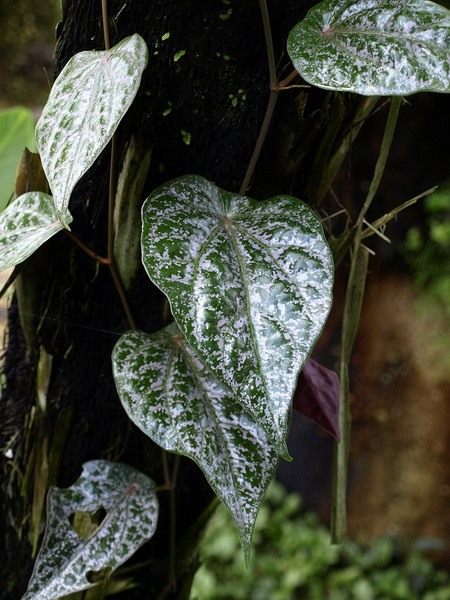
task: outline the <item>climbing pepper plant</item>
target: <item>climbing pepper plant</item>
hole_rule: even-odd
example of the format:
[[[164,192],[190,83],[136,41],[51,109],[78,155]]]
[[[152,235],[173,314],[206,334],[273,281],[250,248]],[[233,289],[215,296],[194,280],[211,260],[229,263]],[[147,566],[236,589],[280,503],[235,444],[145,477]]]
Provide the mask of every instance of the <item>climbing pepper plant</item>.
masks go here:
[[[339,426],[342,438],[337,442],[334,532],[337,539],[345,533],[345,482],[348,447],[348,365],[362,301],[369,255],[362,241],[378,228],[367,224],[365,216],[376,194],[389,153],[402,96],[421,91],[450,92],[450,12],[431,1],[327,0],[316,5],[288,36],[287,49],[295,69],[290,79],[299,75],[310,85],[372,96],[391,96],[390,109],[375,171],[363,208],[353,226],[347,227],[331,251],[318,214],[300,199],[282,194],[263,201],[245,196],[267,132],[277,95],[286,83],[277,79],[267,3],[260,1],[272,86],[267,113],[240,192],[221,189],[200,175],[187,175],[158,186],[143,203],[141,221],[131,230],[117,227],[114,193],[110,191],[107,257],[98,256],[71,232],[70,198],[75,185],[85,175],[108,143],[114,144],[114,133],[137,93],[149,57],[145,41],[136,33],[111,48],[105,30],[106,50],[81,52],[72,58],[56,80],[36,129],[36,142],[51,194],[32,190],[16,198],[0,215],[0,269],[19,264],[52,236],[65,230],[93,259],[108,266],[131,327],[121,336],[112,353],[112,367],[119,398],[130,419],[165,452],[183,455],[196,462],[221,502],[229,509],[240,534],[244,555],[248,560],[255,517],[280,457],[289,460],[286,439],[291,405],[298,378],[323,327],[331,306],[334,262],[348,251],[351,261],[341,341]],[[67,489],[52,489],[48,495],[46,530],[25,598],[31,600],[58,598],[99,584],[93,574],[109,575],[155,534],[158,516],[157,484],[126,464],[95,460],[85,464],[80,479]],[[127,243],[140,227],[142,263],[149,278],[166,296],[172,317],[164,328],[154,334],[137,330],[126,296],[126,285],[135,268],[127,264]],[[97,521],[92,515],[101,506],[107,515]]]

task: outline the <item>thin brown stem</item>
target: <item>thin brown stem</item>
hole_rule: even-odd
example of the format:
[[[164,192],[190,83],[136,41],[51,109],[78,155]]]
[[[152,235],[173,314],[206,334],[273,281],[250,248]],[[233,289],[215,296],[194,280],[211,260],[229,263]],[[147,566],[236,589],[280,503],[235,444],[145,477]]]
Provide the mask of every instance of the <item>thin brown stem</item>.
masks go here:
[[[239,192],[241,195],[245,195],[249,187],[252,178],[268,133],[278,98],[279,91],[271,89],[268,103],[262,125],[251,157],[243,180]]]
[[[172,591],[175,592],[177,587],[176,580],[176,486],[180,460],[180,456],[175,454],[174,458],[171,478],[172,486],[169,492],[170,529],[169,534],[169,566],[170,586]]]
[[[278,82],[278,89],[282,89],[286,87],[298,76],[298,72],[294,69],[291,73],[282,80]]]
[[[131,329],[137,329],[136,323],[133,316],[131,309],[128,302],[127,298],[120,275],[114,262],[108,264],[111,275],[115,286],[123,307],[129,325]]]
[[[108,0],[101,0],[102,18],[104,40],[105,50],[109,50],[111,46],[110,45],[109,21],[108,6]]]
[[[107,256],[109,269],[116,289],[120,299],[126,316],[131,329],[136,329],[136,323],[134,318],[128,301],[120,274],[117,268],[114,256],[114,211],[116,188],[116,149],[117,145],[115,136],[113,134],[111,142],[111,150],[109,176],[108,197],[107,236]],[[111,46],[110,41],[109,18],[108,9],[108,0],[101,0],[103,29],[105,49],[109,50]]]
[[[270,82],[270,87],[272,88],[278,85],[274,52],[273,41],[269,14],[266,0],[259,0],[260,9],[263,23],[266,47]]]
[[[96,261],[101,264],[108,265],[112,264],[108,257],[103,257],[99,255],[92,250],[83,242],[72,232],[68,230],[64,230],[66,234],[83,252]]]
[[[242,196],[247,192],[262,150],[273,116],[279,93],[274,52],[272,35],[269,15],[266,0],[259,0],[265,38],[270,86],[270,94],[266,111],[255,146],[240,188],[239,192]]]

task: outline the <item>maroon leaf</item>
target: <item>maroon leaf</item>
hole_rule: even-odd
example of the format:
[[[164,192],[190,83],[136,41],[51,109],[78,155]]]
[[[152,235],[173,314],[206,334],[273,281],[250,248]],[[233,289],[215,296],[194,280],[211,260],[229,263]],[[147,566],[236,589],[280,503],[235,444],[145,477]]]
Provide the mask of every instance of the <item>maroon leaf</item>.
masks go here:
[[[339,403],[340,393],[339,378],[335,372],[323,366],[315,360],[309,359],[305,365],[299,376],[295,393],[293,399],[293,408],[320,426],[328,433],[339,440],[340,438],[339,415]]]

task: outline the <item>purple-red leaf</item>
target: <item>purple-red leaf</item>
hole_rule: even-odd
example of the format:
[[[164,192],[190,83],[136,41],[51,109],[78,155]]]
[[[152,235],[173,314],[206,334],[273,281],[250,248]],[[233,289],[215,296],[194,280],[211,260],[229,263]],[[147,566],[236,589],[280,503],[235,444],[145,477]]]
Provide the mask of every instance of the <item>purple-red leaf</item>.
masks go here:
[[[295,393],[293,399],[293,408],[320,426],[328,433],[337,439],[340,439],[339,414],[339,403],[340,393],[339,378],[335,372],[323,366],[315,360],[309,359],[305,365],[299,376]]]

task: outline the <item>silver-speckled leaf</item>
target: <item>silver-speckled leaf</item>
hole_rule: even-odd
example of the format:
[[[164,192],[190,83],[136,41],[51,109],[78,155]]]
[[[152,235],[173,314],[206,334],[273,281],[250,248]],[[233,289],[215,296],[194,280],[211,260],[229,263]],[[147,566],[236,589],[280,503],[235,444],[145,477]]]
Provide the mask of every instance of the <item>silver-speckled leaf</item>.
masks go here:
[[[305,80],[316,86],[328,89],[354,92],[366,95],[407,95],[421,91],[450,92],[450,11],[436,3],[426,0],[325,0],[311,9],[304,20],[294,27],[288,36],[288,53],[295,67]]]
[[[156,528],[158,516],[158,502],[153,481],[145,475],[126,465],[101,460],[84,463],[81,476],[70,488],[64,489],[53,488],[49,493],[47,503],[47,523],[43,541],[28,588],[23,600],[52,600],[74,592],[94,587],[87,576],[109,569],[113,570],[126,561],[141,545],[152,537]],[[105,518],[90,535],[81,537],[72,526],[69,519],[75,513],[91,513],[102,507],[106,512]]]
[[[66,65],[53,85],[49,98],[36,127],[36,141],[58,212],[63,215],[68,206],[70,196],[75,185],[92,165],[111,138],[118,125],[130,106],[139,88],[142,73],[147,63],[147,47],[140,35],[136,34],[125,39],[108,51],[87,51],[76,54]]]
[[[248,556],[254,522],[263,495],[273,475],[277,460],[277,454],[265,433],[243,410],[229,389],[215,378],[195,355],[184,339],[176,324],[172,324],[153,335],[132,331],[125,333],[118,341],[113,352],[113,371],[119,395],[129,417],[141,430],[163,448],[189,457],[199,465],[214,491],[231,512],[240,533],[244,554]]]
[[[330,308],[333,276],[332,256],[324,237],[320,222],[308,206],[296,198],[279,196],[263,202],[229,193],[198,176],[186,176],[165,184],[154,191],[143,206],[142,257],[148,275],[169,298],[173,315],[193,348],[215,375],[230,387],[243,407],[264,429],[275,443],[280,453],[286,454],[285,439],[289,411],[298,373],[311,350],[322,328]]]
[[[17,197],[0,215],[0,272],[23,261],[27,258],[45,242],[63,228],[55,208],[52,197],[42,192],[29,192]],[[63,220],[68,224],[73,220],[70,214],[67,210]]]

